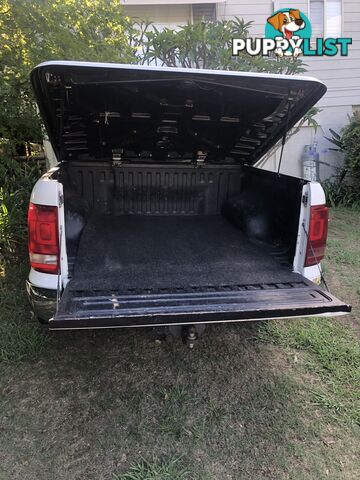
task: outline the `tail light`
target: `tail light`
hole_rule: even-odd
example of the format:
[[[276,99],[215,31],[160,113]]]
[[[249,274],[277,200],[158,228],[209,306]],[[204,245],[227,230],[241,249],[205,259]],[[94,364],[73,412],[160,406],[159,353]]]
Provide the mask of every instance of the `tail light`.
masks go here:
[[[59,249],[58,226],[58,209],[54,206],[39,205],[30,203],[28,213],[28,220],[29,240],[28,244],[30,261],[32,268],[40,272],[55,274],[58,273],[59,263]]]
[[[324,258],[328,229],[328,209],[324,204],[319,206],[312,206],[311,208],[309,229],[305,263],[305,267],[314,265],[320,262]]]

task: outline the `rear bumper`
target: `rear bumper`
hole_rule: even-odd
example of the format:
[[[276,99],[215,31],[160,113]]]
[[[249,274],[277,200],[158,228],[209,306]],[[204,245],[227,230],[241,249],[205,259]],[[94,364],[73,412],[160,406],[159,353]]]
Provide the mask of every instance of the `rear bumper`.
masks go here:
[[[46,289],[37,287],[33,285],[30,281],[26,281],[26,288],[28,296],[31,306],[33,312],[38,319],[42,323],[48,323],[49,319],[53,317],[56,311],[56,298],[57,294],[56,290],[52,289]]]

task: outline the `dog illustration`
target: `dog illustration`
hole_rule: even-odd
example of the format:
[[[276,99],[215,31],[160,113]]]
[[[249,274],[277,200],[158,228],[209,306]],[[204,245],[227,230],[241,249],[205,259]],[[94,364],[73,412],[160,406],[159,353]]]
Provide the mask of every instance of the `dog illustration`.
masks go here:
[[[305,21],[301,18],[300,11],[296,9],[290,9],[289,11],[279,12],[268,18],[267,21],[269,23],[277,30],[282,34],[283,38],[289,40],[293,38],[299,38],[295,36],[294,37],[294,33],[301,29],[305,28]],[[295,48],[292,55],[296,57],[302,53],[300,48]],[[275,53],[279,56],[283,56],[283,50],[280,48],[276,48]]]

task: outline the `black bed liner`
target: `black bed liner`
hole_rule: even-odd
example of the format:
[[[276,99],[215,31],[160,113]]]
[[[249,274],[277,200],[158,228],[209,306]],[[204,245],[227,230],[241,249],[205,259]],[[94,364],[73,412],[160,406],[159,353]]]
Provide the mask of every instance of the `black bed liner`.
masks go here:
[[[50,328],[91,328],[117,326],[164,325],[174,323],[189,323],[257,319],[273,317],[283,317],[348,311],[348,307],[300,275],[291,271],[291,266],[282,262],[281,252],[251,243],[238,228],[220,215],[174,217],[114,216],[94,216],[88,223],[82,235],[73,277],[66,288],[54,319],[50,321]]]
[[[292,272],[288,264],[282,266],[280,253],[262,244],[256,245],[248,240],[241,230],[220,215],[162,216],[151,216],[130,215],[126,216],[95,216],[89,220],[83,232],[78,252],[73,278],[70,284],[71,290],[116,290],[125,292],[129,289],[145,290],[151,288],[155,291],[165,288],[172,290],[176,288],[261,283],[277,283],[301,280],[301,276]]]

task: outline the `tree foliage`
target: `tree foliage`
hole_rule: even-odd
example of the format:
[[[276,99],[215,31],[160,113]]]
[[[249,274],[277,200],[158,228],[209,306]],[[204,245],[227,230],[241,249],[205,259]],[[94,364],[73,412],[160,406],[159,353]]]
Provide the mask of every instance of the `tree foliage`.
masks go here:
[[[0,0],[0,102],[2,106],[0,110],[0,255],[14,255],[21,249],[26,238],[26,212],[29,195],[33,185],[40,173],[40,166],[37,161],[31,158],[26,162],[13,158],[17,155],[23,155],[25,146],[32,142],[42,142],[42,131],[29,80],[29,73],[34,66],[45,60],[83,60],[131,63],[136,61],[132,37],[136,38],[134,26],[129,18],[125,16],[119,0]]]
[[[0,116],[0,137],[14,139],[16,143],[32,140],[40,140],[41,136],[40,125],[36,111],[29,82],[29,73],[34,66],[42,61],[59,59],[66,60],[80,60],[131,63],[135,61],[134,50],[129,41],[133,26],[129,18],[125,16],[119,0],[38,0],[34,1],[14,0],[0,0],[0,100],[3,106]]]
[[[141,63],[147,62],[174,67],[218,69],[224,70],[247,71],[293,74],[306,71],[301,59],[268,57],[260,55],[252,56],[243,51],[237,56],[232,56],[232,38],[238,38],[245,39],[250,38],[250,29],[252,22],[246,22],[242,19],[236,18],[232,20],[205,21],[181,26],[175,29],[167,28],[160,30],[150,24],[146,26],[143,48],[139,55],[139,59]]]

